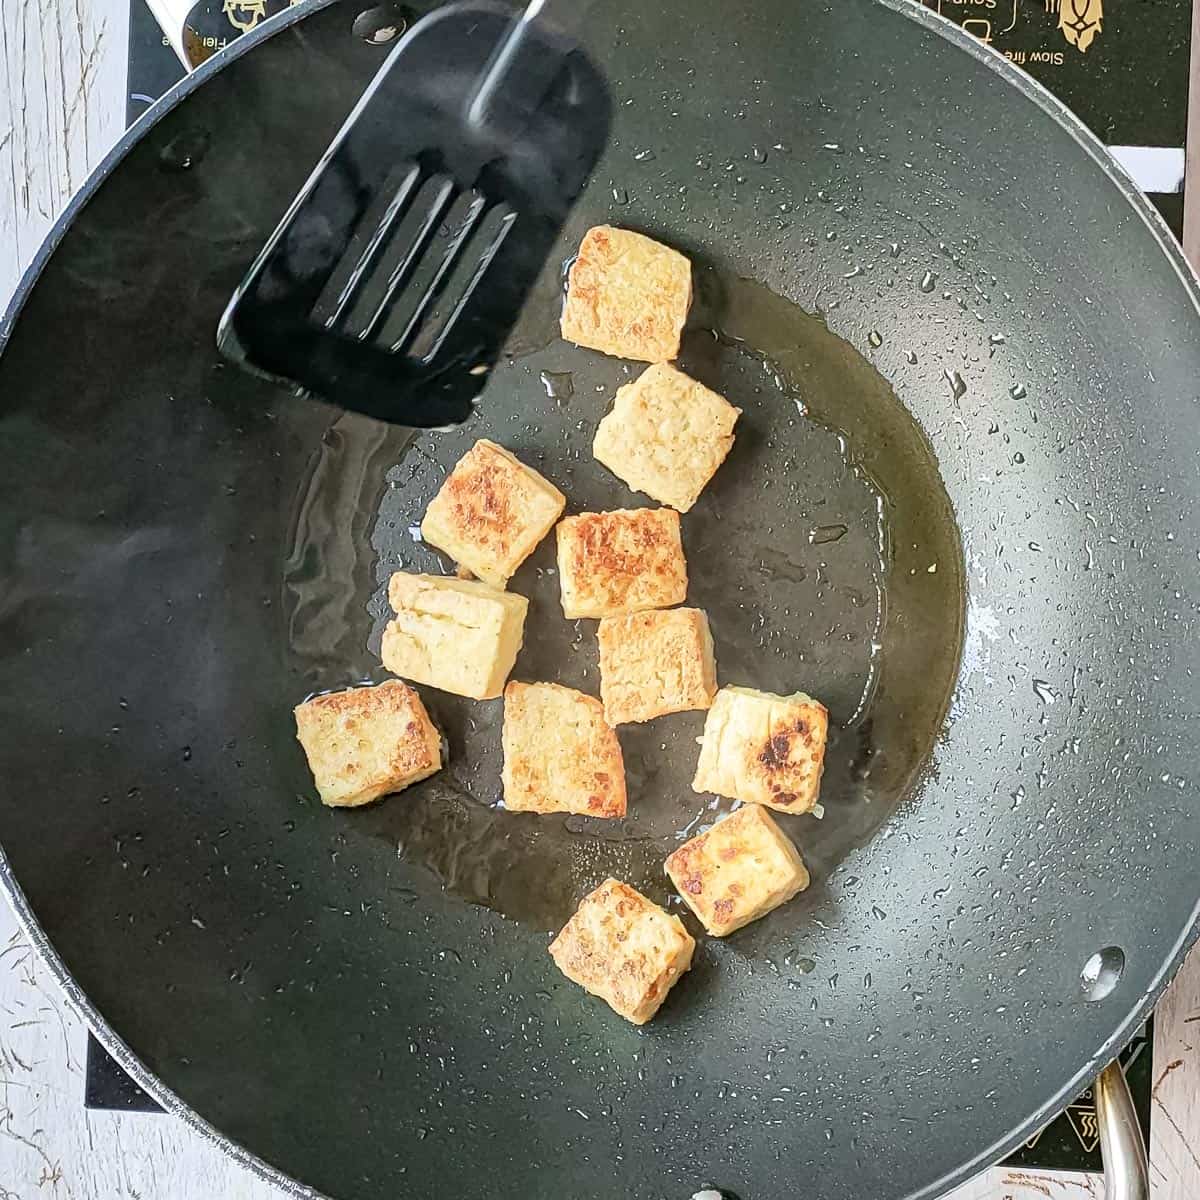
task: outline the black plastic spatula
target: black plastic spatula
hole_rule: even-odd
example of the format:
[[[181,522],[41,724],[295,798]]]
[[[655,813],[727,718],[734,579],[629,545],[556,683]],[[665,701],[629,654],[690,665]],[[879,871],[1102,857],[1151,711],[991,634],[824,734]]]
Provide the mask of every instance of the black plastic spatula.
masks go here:
[[[436,427],[465,420],[607,139],[611,101],[603,78],[576,42],[549,22],[546,0],[535,0],[522,16],[478,3],[451,5],[419,21],[395,48],[251,267],[220,321],[217,341],[224,354],[256,373],[299,386],[343,407],[409,426]],[[576,20],[583,4],[569,8]]]

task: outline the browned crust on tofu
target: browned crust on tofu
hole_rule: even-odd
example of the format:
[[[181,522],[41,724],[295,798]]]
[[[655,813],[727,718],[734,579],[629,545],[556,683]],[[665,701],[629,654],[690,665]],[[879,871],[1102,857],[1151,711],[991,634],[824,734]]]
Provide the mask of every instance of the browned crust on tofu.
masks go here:
[[[824,706],[808,696],[782,697],[735,688],[726,688],[717,693],[706,722],[693,788],[792,813],[808,812],[817,804],[828,732],[828,713]]]
[[[709,708],[717,689],[712,640],[706,615],[699,609],[681,608],[631,614],[601,619],[598,630],[602,698],[607,719],[611,725],[644,721],[672,713]]]
[[[373,687],[362,687],[316,697],[294,708],[297,732],[323,803],[332,806],[358,806],[402,789],[436,772],[441,767],[441,739],[415,690],[394,679]]]
[[[620,1015],[636,1024],[644,1024],[657,1012],[673,984],[690,968],[695,943],[681,921],[626,884],[611,877],[582,900],[576,912],[548,948],[562,974],[604,1000]]]
[[[823,767],[828,721],[827,709],[814,703],[805,705],[782,722],[772,724],[770,732],[762,741],[755,757],[759,779],[769,794],[762,802],[783,811],[808,811],[816,802]]]
[[[568,290],[561,321],[562,336],[568,341],[612,355],[654,363],[676,358],[692,295],[691,266],[686,256],[636,232],[607,226],[595,226],[586,233],[568,275]]]
[[[809,875],[797,850],[764,808],[748,804],[680,847],[666,859],[665,869],[681,896],[713,936],[726,936],[784,903],[809,885]]]
[[[464,568],[496,588],[501,588],[551,528],[565,506],[565,497],[548,481],[501,446],[482,438],[459,460],[426,511],[421,527],[423,540],[448,554]]]
[[[510,810],[542,813],[566,812],[602,818],[624,818],[627,801],[623,758],[617,736],[605,720],[599,700],[558,684],[511,682],[504,690],[505,709],[502,728],[503,760],[502,776],[505,807]]]
[[[674,605],[685,600],[687,589],[687,568],[682,546],[679,514],[671,509],[639,509],[580,514],[561,520],[556,529],[558,563],[563,611],[568,619],[599,617]]]

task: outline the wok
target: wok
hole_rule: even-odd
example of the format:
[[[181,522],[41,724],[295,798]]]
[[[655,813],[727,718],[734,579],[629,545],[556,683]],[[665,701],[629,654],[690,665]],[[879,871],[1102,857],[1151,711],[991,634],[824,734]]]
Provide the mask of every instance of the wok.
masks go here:
[[[357,6],[306,6],[217,56],[136,125],[74,202],[34,264],[5,320],[0,368],[0,653],[3,657],[0,822],[5,884],[26,927],[109,1048],[163,1102],[265,1170],[331,1196],[669,1197],[712,1183],[749,1199],[932,1196],[1006,1152],[1074,1097],[1142,1022],[1194,936],[1199,891],[1195,775],[1199,334],[1196,284],[1160,222],[1094,140],[1052,99],[982,46],[903,0],[655,7],[619,0],[593,10],[586,34],[614,89],[613,140],[559,248],[563,260],[587,225],[604,219],[660,235],[697,262],[698,296],[682,364],[745,409],[735,451],[683,528],[695,602],[711,614],[722,681],[822,695],[834,716],[822,819],[791,822],[815,879],[809,893],[726,941],[708,941],[656,1020],[637,1031],[555,974],[546,938],[596,880],[613,872],[667,901],[661,858],[715,809],[688,789],[699,713],[623,731],[632,809],[622,826],[498,812],[498,708],[425,692],[450,741],[451,766],[422,787],[357,813],[321,809],[294,741],[289,708],[310,692],[382,676],[375,654],[388,572],[439,561],[408,534],[446,467],[474,437],[492,435],[541,468],[579,509],[636,503],[587,453],[591,432],[628,367],[554,340],[560,264],[552,261],[471,424],[445,435],[383,427],[242,375],[219,360],[212,335],[233,286],[386,52],[352,35]],[[518,676],[595,688],[594,630],[560,620],[548,545],[512,581],[533,603]]]

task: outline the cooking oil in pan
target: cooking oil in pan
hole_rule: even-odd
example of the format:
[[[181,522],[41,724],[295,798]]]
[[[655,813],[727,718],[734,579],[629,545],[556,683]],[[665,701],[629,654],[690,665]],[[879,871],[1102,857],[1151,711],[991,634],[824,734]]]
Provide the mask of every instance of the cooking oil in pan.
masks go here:
[[[853,847],[869,836],[907,792],[933,748],[956,674],[962,636],[963,570],[959,537],[929,444],[882,376],[820,320],[754,283],[703,272],[679,365],[742,409],[732,453],[682,524],[692,603],[710,616],[721,682],[780,692],[809,691],[830,707],[831,730],[821,799],[826,816],[784,818],[819,882]],[[387,618],[386,581],[394,570],[450,572],[454,566],[419,540],[420,516],[454,462],[481,436],[502,443],[562,489],[572,512],[651,504],[616,480],[591,455],[591,438],[615,391],[644,368],[570,346],[554,338],[554,310],[523,316],[514,356],[497,370],[476,416],[458,431],[415,436],[394,430],[368,437],[354,417],[319,455],[314,478],[329,477],[306,494],[285,590],[308,683],[315,690],[383,676],[376,653]],[[686,713],[620,729],[629,793],[629,815],[622,821],[507,813],[501,805],[501,701],[477,703],[423,688],[427,704],[446,735],[450,759],[442,772],[398,797],[352,815],[353,835],[386,838],[405,869],[431,871],[449,892],[543,930],[559,927],[584,893],[611,874],[662,902],[673,903],[661,866],[671,849],[733,807],[733,802],[695,793],[690,786],[705,714]],[[513,678],[554,681],[599,694],[596,622],[563,619],[551,536],[519,570],[509,587],[531,598],[525,641]],[[341,585],[318,562],[349,561],[360,592],[356,614]],[[356,516],[377,510],[369,547],[345,547]],[[374,557],[373,595],[362,583]],[[390,454],[381,502],[377,482]]]

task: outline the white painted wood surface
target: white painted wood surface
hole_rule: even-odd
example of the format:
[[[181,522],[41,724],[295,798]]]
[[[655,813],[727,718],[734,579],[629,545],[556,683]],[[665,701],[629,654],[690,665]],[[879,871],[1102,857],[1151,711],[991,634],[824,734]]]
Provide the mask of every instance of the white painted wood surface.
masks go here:
[[[128,9],[127,0],[0,0],[0,295],[6,302],[22,271],[67,200],[124,129]]]
[[[284,1193],[227,1159],[182,1122],[164,1115],[88,1112],[82,1104],[86,1029],[25,942],[8,908],[0,902],[0,1200],[278,1200]],[[0,310],[57,214],[124,127],[127,0],[0,0]],[[1200,1188],[1200,953],[1195,953],[1159,1008],[1156,1028],[1151,1180],[1154,1200],[1198,1200]],[[1103,1182],[1096,1177],[992,1170],[953,1194],[953,1200],[1071,1200],[1103,1196]]]

